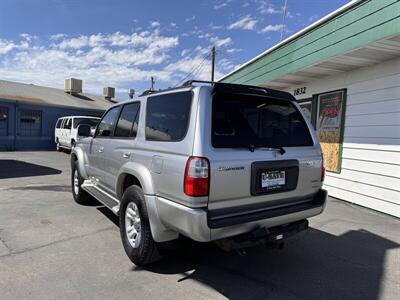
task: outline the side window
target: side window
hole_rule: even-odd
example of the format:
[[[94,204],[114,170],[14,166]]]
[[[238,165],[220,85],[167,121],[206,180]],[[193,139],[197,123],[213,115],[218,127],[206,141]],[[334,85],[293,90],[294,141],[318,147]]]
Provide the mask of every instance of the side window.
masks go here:
[[[56,128],[60,128],[61,127],[62,119],[59,119],[56,124]]]
[[[20,110],[20,115],[19,134],[22,136],[32,136],[30,137],[37,136],[41,136],[42,118],[42,112],[38,110],[24,109]]]
[[[138,119],[139,115],[140,103],[136,102],[137,103],[132,103],[124,105],[118,121],[114,135],[116,137],[136,137],[138,125]]]
[[[107,137],[111,135],[114,126],[120,107],[121,106],[116,106],[109,110],[103,117],[100,123],[97,128],[95,137],[96,136]]]
[[[65,123],[64,126],[65,129],[71,129],[72,121],[72,119],[70,118],[68,118]]]
[[[146,140],[155,141],[181,141],[185,136],[187,131],[190,115],[190,111],[192,100],[192,92],[180,92],[157,96],[149,97],[147,101],[146,116],[146,126],[145,130]]]

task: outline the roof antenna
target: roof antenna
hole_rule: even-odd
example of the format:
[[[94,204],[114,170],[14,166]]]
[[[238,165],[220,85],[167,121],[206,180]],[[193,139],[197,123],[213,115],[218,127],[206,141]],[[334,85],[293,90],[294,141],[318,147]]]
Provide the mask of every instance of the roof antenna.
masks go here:
[[[287,0],[284,0],[283,14],[282,27],[281,31],[280,42],[282,41],[284,34],[286,26],[286,22],[287,10],[288,6],[287,8]]]

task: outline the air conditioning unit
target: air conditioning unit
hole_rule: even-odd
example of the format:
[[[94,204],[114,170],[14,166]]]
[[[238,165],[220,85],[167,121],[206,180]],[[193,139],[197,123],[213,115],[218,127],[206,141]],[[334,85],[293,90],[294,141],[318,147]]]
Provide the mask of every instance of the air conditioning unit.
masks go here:
[[[103,95],[106,99],[110,100],[110,99],[115,97],[115,88],[111,87],[104,87],[103,90]]]
[[[82,93],[82,80],[73,78],[67,78],[69,79],[65,79],[64,86],[64,91],[71,94],[75,94]]]

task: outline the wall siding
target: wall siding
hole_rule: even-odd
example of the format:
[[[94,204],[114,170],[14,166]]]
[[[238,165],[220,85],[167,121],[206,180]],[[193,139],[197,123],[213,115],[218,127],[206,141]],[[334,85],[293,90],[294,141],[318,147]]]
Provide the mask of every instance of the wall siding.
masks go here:
[[[400,31],[400,16],[398,12],[400,8],[400,0],[366,0],[347,10],[308,32],[256,60],[245,67],[236,71],[221,81],[225,82],[258,85],[270,80],[276,79],[284,75],[289,74],[303,68],[317,63],[340,54],[395,34]]]
[[[345,73],[338,76],[332,76],[306,84],[307,88],[307,94],[300,97],[305,99],[310,97],[314,94],[340,89],[347,88],[347,101],[342,158],[342,169],[339,174],[328,172],[324,185],[332,196],[395,216],[400,217],[400,57],[386,62]],[[291,92],[298,86],[293,86],[286,90]]]

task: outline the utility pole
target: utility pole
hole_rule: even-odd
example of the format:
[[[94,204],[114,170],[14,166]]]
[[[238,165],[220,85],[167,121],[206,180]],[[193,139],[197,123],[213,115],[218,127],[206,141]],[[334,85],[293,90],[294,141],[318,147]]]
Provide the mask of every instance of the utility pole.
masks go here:
[[[211,50],[212,63],[211,78],[212,83],[214,80],[215,67],[215,63],[216,49],[214,45]]]
[[[155,80],[153,76],[151,76],[151,89],[153,92],[154,88]]]

